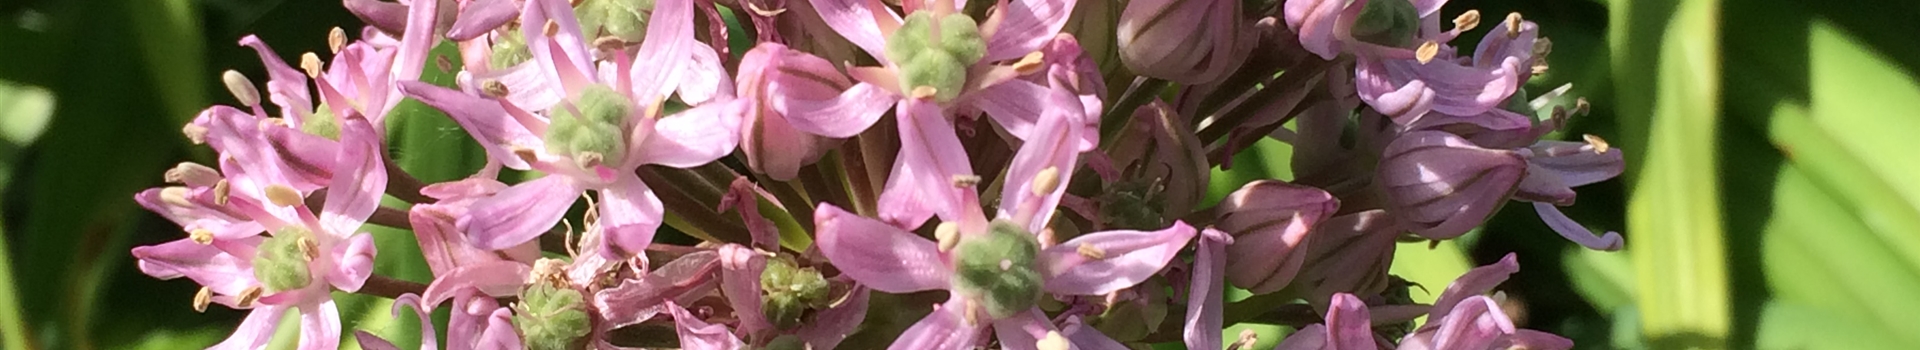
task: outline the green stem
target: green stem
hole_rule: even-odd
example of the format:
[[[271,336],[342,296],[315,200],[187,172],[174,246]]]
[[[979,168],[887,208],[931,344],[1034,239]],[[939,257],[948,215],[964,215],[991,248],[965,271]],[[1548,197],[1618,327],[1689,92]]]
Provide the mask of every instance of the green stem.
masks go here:
[[[1159,92],[1169,85],[1168,81],[1159,79],[1142,77],[1136,79],[1129,90],[1127,90],[1101,118],[1101,141],[1106,144],[1113,144],[1120,133],[1130,127],[1134,118],[1132,118],[1133,112],[1159,95]]]
[[[0,339],[8,349],[30,349],[28,341],[31,336],[26,329],[26,321],[20,307],[19,296],[16,289],[18,287],[13,276],[12,261],[6,239],[0,238]],[[4,222],[0,222],[0,231],[4,231]]]

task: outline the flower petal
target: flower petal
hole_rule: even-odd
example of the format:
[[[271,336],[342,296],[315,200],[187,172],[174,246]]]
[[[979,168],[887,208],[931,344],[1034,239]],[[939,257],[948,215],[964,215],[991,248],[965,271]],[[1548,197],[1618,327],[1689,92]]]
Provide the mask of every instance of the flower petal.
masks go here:
[[[341,331],[340,317],[335,302],[330,299],[326,299],[319,304],[299,307],[301,328],[298,349],[303,350],[330,350],[338,348]]]
[[[887,350],[961,350],[974,348],[985,325],[970,325],[958,312],[965,309],[962,298],[952,298],[945,303],[935,306],[934,311],[911,326],[889,346]]]
[[[899,133],[901,144],[894,166],[878,201],[882,220],[903,228],[918,227],[936,213],[945,220],[959,222],[963,206],[973,205],[964,202],[963,194],[971,194],[974,189],[955,188],[953,181],[959,175],[973,176],[971,163],[952,123],[947,119],[943,110],[933,102],[916,99],[901,100],[897,108]]]
[[[834,349],[837,345],[858,328],[865,319],[868,308],[868,298],[869,292],[867,288],[855,285],[846,299],[839,305],[817,312],[812,321],[802,325],[794,333],[814,349]]]
[[[1300,329],[1286,337],[1281,343],[1276,346],[1275,350],[1320,350],[1329,349],[1325,326],[1321,324],[1312,324]]]
[[[422,335],[420,339],[422,350],[438,350],[437,337],[429,312],[432,308],[422,307],[420,295],[404,294],[394,300],[390,316],[399,319],[403,307],[412,309],[420,322]]]
[[[446,34],[449,39],[456,41],[465,41],[477,38],[515,19],[519,14],[519,9],[512,0],[475,0],[466,4],[459,13]]]
[[[655,7],[647,21],[646,36],[633,62],[639,62],[629,71],[632,87],[632,95],[636,100],[649,101],[656,97],[665,97],[670,93],[677,90],[685,70],[681,65],[691,56],[690,51],[702,46],[693,40],[693,0],[670,0],[656,2]]]
[[[263,41],[252,34],[240,39],[239,44],[253,49],[260,58],[269,76],[267,84],[269,101],[282,109],[288,120],[297,121],[314,108],[307,78],[304,74],[289,65]]]
[[[1010,134],[1022,140],[1026,140],[1043,114],[1049,107],[1048,103],[1053,102],[1048,87],[1028,81],[1016,79],[986,87],[969,95],[968,100],[973,107],[979,108]]]
[[[858,216],[829,204],[821,204],[815,215],[817,238],[815,242],[817,248],[837,269],[865,285],[883,292],[902,293],[945,288],[949,285],[952,273],[945,254],[939,251],[935,243],[881,222]]]
[[[419,78],[424,69],[428,52],[439,39],[436,32],[436,27],[439,23],[441,1],[420,0],[411,2],[407,16],[406,30],[402,37],[390,69],[379,70],[382,72],[391,72],[391,75],[380,77],[388,81],[414,80]],[[384,116],[385,108],[392,108],[384,105],[380,113],[369,113],[370,118],[377,121]]]
[[[721,290],[740,322],[737,328],[743,334],[756,334],[763,330],[772,329],[773,325],[765,317],[762,310],[763,297],[760,283],[760,279],[766,265],[766,258],[751,248],[736,244],[727,244],[717,249],[723,269],[722,273]]]
[[[401,33],[409,28],[408,24],[409,6],[403,3],[374,0],[345,0],[342,5],[350,12],[367,24],[384,32]]]
[[[212,232],[215,239],[238,239],[260,234],[265,231],[261,224],[239,214],[225,211],[213,202],[213,194],[211,189],[163,188],[151,188],[136,194],[135,199],[141,206],[178,224],[186,231],[206,230]],[[177,203],[164,198],[171,191],[182,191],[189,193],[184,203]],[[231,197],[228,204],[233,205],[256,205],[243,197]]]
[[[1194,228],[1177,220],[1171,227],[1157,231],[1142,231],[1124,230],[1097,232],[1084,235],[1041,251],[1041,267],[1046,278],[1045,290],[1053,293],[1071,295],[1101,295],[1137,284],[1162,269],[1196,233]],[[1089,258],[1082,250],[1100,251],[1099,259]]]
[[[1371,327],[1371,317],[1366,304],[1353,295],[1346,293],[1338,293],[1333,296],[1326,319],[1330,349],[1347,350],[1368,350],[1377,349]]]
[[[1514,333],[1494,345],[1495,348],[1506,349],[1561,350],[1571,349],[1574,345],[1571,340],[1549,333],[1526,329],[1517,329]]]
[[[1005,6],[994,13],[995,18],[988,19],[988,23],[999,22],[991,28],[983,28],[982,34],[987,36],[987,52],[983,61],[988,62],[1019,58],[1042,47],[1064,27],[1075,4],[1076,0],[1012,0],[1004,2]]]
[[[271,151],[273,156],[279,158],[291,177],[305,184],[311,184],[315,186],[328,184],[333,178],[341,147],[339,142],[310,134],[288,127],[275,125],[262,128],[262,132],[271,148],[264,151]]]
[[[526,127],[514,121],[499,103],[454,90],[416,81],[404,81],[399,84],[399,92],[443,111],[477,141],[487,152],[490,158],[510,168],[523,170],[531,168],[524,159],[513,154],[507,147],[513,145],[531,148],[541,147],[541,144],[527,144],[526,140],[539,140]]]
[[[1003,349],[1014,350],[1037,350],[1039,340],[1044,338],[1050,332],[1057,332],[1056,328],[1038,308],[1032,308],[1027,311],[1018,313],[1008,318],[1000,319],[992,321],[994,332]]]
[[[1432,333],[1431,340],[1435,349],[1488,349],[1505,335],[1515,333],[1515,327],[1492,299],[1484,296],[1474,296],[1463,300],[1439,321],[1432,322],[1439,325]],[[1431,324],[1423,329],[1433,329]],[[1416,332],[1415,336],[1427,332]]]
[[[678,86],[677,90],[681,100],[690,105],[702,105],[711,101],[732,99],[735,90],[731,76],[727,71],[717,53],[710,47],[697,41],[687,45],[689,57],[685,68],[686,72]]]
[[[1221,340],[1223,329],[1224,276],[1222,276],[1226,265],[1226,247],[1234,242],[1234,238],[1223,232],[1208,227],[1200,236],[1187,295],[1187,307],[1183,339],[1188,349],[1217,349],[1222,347]]]
[[[438,305],[445,301],[469,290],[476,290],[488,296],[497,297],[513,296],[528,284],[527,277],[532,270],[529,266],[518,262],[508,261],[492,261],[459,266],[436,277],[424,292],[424,297],[427,305]]]
[[[1015,223],[1025,223],[1029,232],[1040,232],[1048,226],[1051,217],[1066,189],[1065,181],[1073,178],[1072,173],[1078,166],[1082,130],[1078,124],[1081,116],[1077,98],[1066,90],[1057,88],[1046,91],[1055,103],[1051,104],[1015,154],[1008,168],[1001,196],[1003,204],[999,206],[999,217],[1013,218]],[[1052,168],[1050,189],[1034,189],[1038,175]]]
[[[1382,188],[1393,216],[1406,224],[1411,232],[1430,239],[1447,239],[1456,237],[1481,224],[1503,204],[1524,176],[1526,165],[1524,159],[1512,151],[1483,149],[1457,136],[1437,131],[1415,131],[1404,134],[1387,146],[1376,170],[1375,185]]]
[[[867,130],[885,114],[887,108],[900,101],[898,97],[878,86],[866,83],[858,83],[828,100],[817,100],[783,97],[792,88],[787,84],[770,85],[771,109],[787,117],[793,128],[811,134],[834,138],[851,137]]]
[[[364,330],[354,332],[355,338],[362,350],[400,350],[396,345],[371,333]]]
[[[525,44],[547,79],[559,82],[569,91],[579,91],[578,86],[588,83],[594,78],[591,73],[596,71],[590,61],[591,57],[572,8],[566,0],[527,0],[521,17],[521,23],[525,23]],[[551,27],[554,32],[546,32]]]
[[[709,324],[693,316],[687,310],[672,302],[668,302],[667,307],[674,319],[681,347],[687,350],[731,350],[744,348],[744,343],[737,337],[727,330],[726,326],[721,324]]]
[[[348,117],[342,125],[341,148],[334,170],[335,175],[329,187],[328,194],[319,218],[323,228],[336,237],[344,237],[355,232],[378,207],[387,187],[388,177],[382,158],[382,140],[366,119]]]
[[[247,350],[264,348],[277,329],[281,319],[289,308],[279,306],[263,305],[253,309],[228,338],[220,343],[208,348],[210,350]]]
[[[1101,332],[1094,327],[1085,325],[1078,316],[1069,316],[1061,328],[1063,334],[1076,348],[1086,350],[1126,350],[1130,348]]]
[[[1474,268],[1456,279],[1435,299],[1429,319],[1435,319],[1446,316],[1455,305],[1466,298],[1486,294],[1519,270],[1516,254],[1509,253],[1496,263]]]
[[[539,62],[527,61],[504,69],[496,70],[478,70],[461,72],[456,77],[462,88],[470,94],[479,94],[487,82],[498,82],[507,91],[503,99],[522,110],[535,111],[546,110],[559,103],[567,94],[564,87],[557,81],[547,77]]]
[[[331,270],[327,271],[328,282],[336,288],[344,291],[351,292],[357,291],[372,274],[376,248],[370,234],[360,233],[351,236],[333,247],[332,255],[334,262]]]
[[[667,263],[637,280],[628,280],[615,287],[601,290],[595,293],[593,302],[606,328],[610,329],[640,323],[664,311],[668,302],[690,304],[707,295],[715,289],[723,265],[714,251],[700,251],[686,255]]]
[[[1623,237],[1618,233],[1610,231],[1598,236],[1578,223],[1569,218],[1554,205],[1547,203],[1536,203],[1532,204],[1543,221],[1556,232],[1567,239],[1590,249],[1606,251],[1617,251],[1624,247]]]
[[[1216,210],[1224,214],[1215,225],[1219,228],[1235,235],[1236,243],[1226,248],[1228,257],[1227,278],[1235,285],[1260,293],[1271,293],[1287,286],[1299,271],[1307,254],[1301,250],[1306,244],[1312,228],[1335,213],[1340,203],[1331,194],[1315,188],[1276,181],[1261,180],[1252,182],[1230,194]]]
[[[222,295],[238,295],[247,288],[258,284],[253,275],[252,265],[253,251],[265,237],[253,236],[234,240],[217,239],[213,245],[200,244],[187,239],[183,239],[155,245],[136,247],[130,252],[138,260],[137,264],[141,272],[159,279],[172,279],[184,276]]]
[[[632,173],[622,173],[613,185],[600,191],[602,199],[600,219],[596,226],[603,230],[600,242],[604,245],[600,250],[601,256],[613,259],[624,259],[640,253],[650,244],[663,219],[664,208],[660,200],[647,185]]]
[[[739,143],[739,126],[738,113],[732,113],[727,109],[744,107],[743,105],[731,103],[714,103],[693,108],[674,115],[662,118],[653,126],[652,134],[633,150],[629,152],[632,164],[657,164],[682,168],[696,167],[716,160],[730,154]]]
[[[847,40],[865,51],[883,63],[887,62],[884,49],[886,39],[881,29],[883,25],[877,21],[892,19],[891,25],[897,26],[900,20],[898,15],[878,4],[878,0],[809,0],[825,24]]]
[[[488,250],[505,249],[531,240],[555,226],[581,192],[566,176],[549,175],[541,178],[514,185],[492,196],[474,201],[466,215],[459,218],[456,225],[476,247]]]
[[[1299,36],[1298,40],[1303,48],[1326,60],[1331,60],[1340,54],[1341,42],[1335,36],[1337,22],[1348,2],[1344,0],[1289,0],[1284,2],[1283,14],[1288,27]],[[1350,6],[1365,6],[1364,1],[1359,1]]]

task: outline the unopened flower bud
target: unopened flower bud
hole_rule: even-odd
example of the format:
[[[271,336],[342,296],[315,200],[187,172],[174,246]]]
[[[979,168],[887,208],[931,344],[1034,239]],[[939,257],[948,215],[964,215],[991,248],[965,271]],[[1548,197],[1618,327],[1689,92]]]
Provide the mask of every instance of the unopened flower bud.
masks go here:
[[[953,284],[960,295],[974,301],[989,316],[995,319],[1005,318],[1030,309],[1037,303],[1043,294],[1044,282],[1035,264],[1040,247],[1033,234],[1014,224],[1001,221],[994,221],[987,232],[963,237],[954,252],[956,258]]]
[[[574,344],[591,331],[591,323],[585,310],[583,297],[580,292],[566,286],[559,286],[543,283],[536,283],[528,286],[520,296],[520,303],[516,305],[513,322],[529,349],[555,350],[575,348]]]
[[[259,92],[251,80],[243,74],[234,70],[227,70],[222,75],[222,79],[227,88],[234,97],[244,106],[254,106],[260,104],[260,96]]]
[[[1135,0],[1127,3],[1118,21],[1116,36],[1121,60],[1129,70],[1141,75],[1164,79],[1183,84],[1199,84],[1218,80],[1233,72],[1247,56],[1252,47],[1250,29],[1243,17],[1242,1],[1236,0]]]
[[[1456,237],[1481,224],[1509,199],[1528,170],[1526,160],[1513,151],[1484,149],[1461,137],[1438,131],[1415,131],[1403,135],[1387,146],[1376,171],[1375,183],[1384,192],[1390,212],[1412,232],[1429,239],[1447,239]]]
[[[1340,204],[1332,195],[1320,189],[1277,181],[1259,180],[1248,184],[1227,196],[1217,209],[1221,218],[1215,223],[1218,229],[1234,236],[1234,244],[1227,246],[1227,280],[1237,286],[1258,293],[1270,293],[1286,287],[1300,270],[1305,258],[1304,248],[1314,227],[1335,213]]]

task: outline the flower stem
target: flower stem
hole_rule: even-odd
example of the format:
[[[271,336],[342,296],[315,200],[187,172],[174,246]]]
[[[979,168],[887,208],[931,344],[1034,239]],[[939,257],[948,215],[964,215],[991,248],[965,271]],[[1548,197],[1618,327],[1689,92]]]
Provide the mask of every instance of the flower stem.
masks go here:
[[[1121,132],[1131,126],[1132,120],[1131,116],[1135,110],[1151,101],[1158,96],[1160,91],[1168,85],[1168,81],[1154,78],[1138,77],[1130,87],[1106,112],[1101,118],[1101,141],[1108,144],[1112,144]]]
[[[11,349],[28,349],[30,337],[20,308],[19,295],[14,282],[11,259],[9,256],[10,250],[5,239],[0,239],[0,341],[4,341],[5,347]]]
[[[419,295],[423,293],[428,286],[425,284],[388,277],[376,274],[370,276],[356,293],[383,297],[393,299],[405,294],[414,294]]]
[[[393,161],[392,157],[385,157],[383,161],[389,178],[386,193],[401,200],[411,203],[433,203],[434,199],[424,196],[421,192],[425,185]]]

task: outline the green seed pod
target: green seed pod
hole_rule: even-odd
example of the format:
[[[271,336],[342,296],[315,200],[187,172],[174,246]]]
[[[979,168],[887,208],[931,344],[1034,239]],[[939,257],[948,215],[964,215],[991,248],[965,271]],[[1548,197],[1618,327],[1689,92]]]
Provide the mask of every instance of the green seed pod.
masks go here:
[[[768,259],[768,264],[761,276],[761,288],[763,293],[762,310],[764,316],[778,329],[790,329],[798,325],[807,312],[826,308],[830,302],[828,296],[830,287],[822,275],[813,268],[798,268],[784,258]]]
[[[645,36],[647,19],[654,6],[654,0],[584,0],[574,8],[584,36],[589,39],[607,36],[611,36],[628,43],[639,43]]]
[[[986,44],[979,32],[977,24],[973,19],[960,15],[950,15],[936,19],[930,12],[917,12],[906,17],[900,27],[887,40],[885,50],[887,56],[900,70],[900,83],[903,89],[910,91],[922,87],[932,88],[936,100],[942,102],[951,101],[957,97],[965,86],[967,68],[984,57]],[[934,36],[934,25],[939,25],[938,37]]]
[[[515,28],[495,37],[492,45],[489,57],[489,67],[495,70],[503,70],[514,66],[532,59],[532,55],[525,43],[521,29]]]
[[[920,87],[930,87],[934,89],[934,98],[940,102],[947,102],[957,98],[965,85],[967,66],[950,54],[938,51],[928,51],[915,55],[913,59],[903,62],[897,62],[900,68],[900,83],[903,89],[912,91]]]
[[[1353,37],[1366,42],[1393,47],[1409,47],[1420,26],[1420,21],[1417,9],[1407,0],[1371,0],[1354,21],[1351,31]]]
[[[942,49],[956,58],[964,65],[972,65],[982,59],[986,53],[986,43],[979,32],[977,23],[971,18],[963,15],[950,15],[940,18],[940,43]]]
[[[262,241],[253,260],[254,275],[270,292],[276,292],[304,288],[310,284],[312,278],[308,263],[311,259],[306,250],[315,248],[302,248],[303,241],[312,243],[309,231],[296,227],[288,227],[282,229],[272,236]]]
[[[993,318],[1005,318],[1031,309],[1043,295],[1044,282],[1036,267],[1039,245],[1033,234],[1018,226],[1004,221],[994,221],[987,233],[964,238],[955,248],[956,268],[953,284],[959,294],[979,302],[983,309]]]
[[[590,332],[591,325],[583,305],[583,298],[579,291],[547,283],[535,283],[523,291],[520,302],[517,306],[513,321],[529,349],[546,350],[572,349],[575,343]]]
[[[337,118],[326,103],[320,103],[313,113],[303,118],[299,127],[300,131],[309,134],[333,140],[339,140],[340,126]]]
[[[633,110],[631,102],[624,96],[602,85],[592,85],[575,98],[571,106],[557,106],[552,110],[553,116],[546,134],[548,153],[572,157],[579,164],[603,163],[615,165],[624,158],[626,149],[626,122]]]

